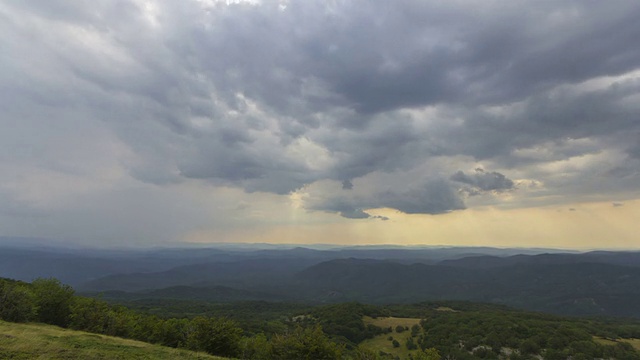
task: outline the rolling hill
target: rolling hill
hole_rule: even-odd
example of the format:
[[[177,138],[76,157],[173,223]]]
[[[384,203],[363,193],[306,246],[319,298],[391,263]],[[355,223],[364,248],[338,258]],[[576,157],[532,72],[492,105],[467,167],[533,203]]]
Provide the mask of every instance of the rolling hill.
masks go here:
[[[107,298],[115,300],[159,299],[180,299],[225,302],[251,300],[302,302],[311,304],[356,301],[379,304],[392,302],[407,303],[429,300],[454,299],[498,303],[525,309],[569,315],[608,315],[640,318],[640,252],[595,251],[583,253],[564,251],[547,252],[543,249],[500,249],[477,247],[458,248],[396,247],[270,247],[226,245],[220,248],[154,249],[130,251],[15,248],[0,249],[0,276],[29,281],[38,276],[60,278],[63,282],[72,284],[79,293],[90,295],[101,293]]]
[[[349,259],[329,261],[306,269],[296,275],[296,284],[307,297],[329,301],[362,301],[374,303],[412,302],[424,300],[453,299],[498,303],[526,309],[570,315],[604,315],[640,317],[640,267],[633,267],[591,262],[548,264],[527,264],[523,263],[507,266],[483,268],[471,268],[420,264],[406,265],[381,261]]]
[[[131,340],[65,329],[50,325],[38,324],[19,324],[0,321],[0,359],[46,359],[50,360],[87,359],[145,359],[172,360],[176,359],[195,360],[223,360],[227,358],[212,356],[207,354],[177,349]]]

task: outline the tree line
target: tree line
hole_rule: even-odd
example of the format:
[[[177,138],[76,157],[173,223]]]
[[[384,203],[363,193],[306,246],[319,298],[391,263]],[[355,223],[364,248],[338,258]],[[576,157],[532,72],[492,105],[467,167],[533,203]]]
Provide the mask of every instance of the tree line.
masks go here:
[[[542,314],[505,311],[458,312],[442,311],[433,311],[420,322],[423,330],[417,341],[421,348],[434,347],[444,356],[459,360],[507,358],[513,360],[533,359],[558,360],[603,359],[640,360],[640,354],[629,343],[619,340],[623,337],[635,337],[640,334],[640,326],[620,327],[595,319],[572,319]],[[596,341],[598,337],[616,345],[609,345]]]
[[[331,339],[323,329],[323,325],[316,321],[310,323],[293,322],[282,328],[280,333],[261,333],[248,335],[236,322],[222,317],[201,316],[164,318],[156,315],[145,314],[120,305],[110,304],[103,300],[75,295],[74,289],[54,278],[37,279],[29,283],[4,278],[0,278],[0,320],[11,322],[38,322],[76,330],[142,341],[172,347],[204,352],[214,355],[241,359],[268,360],[381,360],[380,354],[355,346]],[[323,315],[335,319],[346,314],[339,307],[320,311],[317,315]],[[418,354],[415,360],[440,360],[432,351]],[[338,326],[336,333],[347,328]],[[350,304],[347,309],[361,305]],[[352,314],[349,321],[357,320]],[[331,326],[331,320],[324,325]]]
[[[0,278],[0,320],[12,322],[38,322],[83,331],[138,340],[173,347],[205,352],[214,355],[247,359],[280,359],[284,360],[311,359],[341,359],[344,348],[328,339],[319,326],[304,329],[299,327],[281,334],[277,334],[268,339],[263,335],[245,337],[241,328],[233,321],[223,318],[198,316],[193,318],[174,318],[164,319],[154,315],[142,314],[118,305],[112,305],[98,299],[76,296],[72,288],[55,279],[37,279],[30,283]]]
[[[30,283],[0,278],[0,320],[15,322],[39,322],[83,331],[127,338],[173,347],[205,352],[215,355],[245,359],[267,360],[310,359],[374,360],[394,358],[358,346],[365,339],[394,332],[391,328],[382,328],[364,323],[363,316],[384,317],[388,316],[422,318],[421,325],[403,329],[395,328],[395,332],[410,331],[411,337],[405,344],[397,344],[418,351],[412,353],[411,358],[424,360],[455,359],[540,359],[551,360],[607,358],[629,360],[640,360],[640,354],[621,338],[640,338],[640,323],[629,320],[564,318],[552,315],[511,310],[500,306],[462,302],[434,302],[417,304],[378,306],[355,303],[345,303],[308,308],[300,306],[298,315],[283,319],[285,305],[235,304],[240,310],[225,306],[221,314],[209,313],[220,306],[205,309],[207,313],[195,314],[188,308],[190,314],[180,314],[180,304],[167,316],[134,310],[124,306],[112,304],[100,299],[77,296],[72,288],[55,279],[37,279]],[[258,318],[257,313],[272,312],[271,316],[260,319],[266,326],[240,324],[225,317],[239,311],[245,316]],[[609,340],[604,342],[596,338]]]

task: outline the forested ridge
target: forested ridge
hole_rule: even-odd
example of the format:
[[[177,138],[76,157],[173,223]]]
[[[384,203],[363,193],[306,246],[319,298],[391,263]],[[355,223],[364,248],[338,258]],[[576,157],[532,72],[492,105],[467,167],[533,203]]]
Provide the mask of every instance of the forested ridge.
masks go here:
[[[13,322],[39,322],[78,330],[139,340],[156,344],[205,352],[216,355],[245,359],[495,359],[640,359],[640,354],[632,347],[633,339],[640,339],[640,322],[633,320],[597,318],[573,318],[515,310],[504,306],[455,301],[443,301],[393,305],[369,305],[357,303],[345,303],[321,306],[262,302],[215,304],[199,301],[178,301],[130,302],[126,306],[110,303],[100,299],[76,296],[72,287],[51,279],[37,279],[30,283],[0,278],[0,319]],[[366,319],[416,319],[420,323],[410,327],[381,327],[366,322]],[[407,355],[400,357],[393,350],[385,352],[366,345],[375,342],[385,342]]]
[[[317,250],[305,248],[259,249],[218,248],[141,250],[129,252],[98,250],[39,249],[0,247],[0,276],[27,281],[40,277],[54,277],[72,286],[80,293],[91,296],[99,294],[105,299],[122,302],[148,299],[197,300],[222,303],[262,300],[272,302],[323,304],[354,301],[379,304],[398,303],[414,303],[427,300],[462,300],[503,304],[521,309],[567,315],[589,316],[596,315],[640,318],[640,252],[623,251],[563,252],[546,249],[434,248],[376,248],[366,247]]]
[[[438,259],[438,250],[431,254],[418,251],[402,253],[361,250],[359,257],[342,258],[343,253],[288,251],[255,254],[255,258],[222,262],[218,260],[196,264],[180,266],[162,272],[128,273],[113,274],[80,284],[77,288],[87,294],[103,293],[106,298],[117,300],[134,300],[155,298],[172,299],[196,299],[219,302],[257,300],[314,303],[339,303],[353,301],[378,304],[399,303],[413,303],[426,300],[463,300],[501,304],[528,310],[567,315],[591,316],[596,315],[640,318],[640,255],[635,252],[595,252],[576,254],[551,254],[499,256],[461,254],[452,258]],[[376,255],[381,258],[369,258]]]

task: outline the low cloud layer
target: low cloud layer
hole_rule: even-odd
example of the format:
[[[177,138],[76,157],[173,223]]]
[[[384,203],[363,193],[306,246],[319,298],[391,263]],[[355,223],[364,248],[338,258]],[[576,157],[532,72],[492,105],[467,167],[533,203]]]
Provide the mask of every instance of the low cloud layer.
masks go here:
[[[558,1],[545,3],[393,1],[387,4],[365,1],[263,1],[259,2],[98,0],[83,4],[60,1],[0,2],[0,46],[4,49],[0,69],[0,191],[2,222],[64,210],[76,215],[77,206],[72,199],[80,195],[119,193],[135,187],[172,192],[194,182],[209,189],[238,189],[248,194],[300,195],[300,208],[315,212],[329,212],[353,219],[370,217],[366,209],[391,208],[407,214],[440,214],[467,208],[465,194],[489,197],[492,204],[500,205],[500,195],[509,192],[512,206],[538,199],[563,203],[587,198],[620,199],[637,197],[640,177],[640,46],[639,4],[633,3]],[[189,210],[181,214],[158,214],[157,218],[194,219]]]

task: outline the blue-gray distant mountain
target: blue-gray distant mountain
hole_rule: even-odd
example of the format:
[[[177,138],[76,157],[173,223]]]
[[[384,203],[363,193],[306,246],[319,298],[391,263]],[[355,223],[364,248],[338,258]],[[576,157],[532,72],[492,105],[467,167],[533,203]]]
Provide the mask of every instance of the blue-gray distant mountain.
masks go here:
[[[526,309],[572,315],[607,315],[640,317],[640,252],[597,251],[582,253],[541,249],[500,249],[480,247],[420,247],[376,246],[340,247],[318,246],[312,249],[298,246],[225,245],[218,248],[181,248],[114,250],[26,246],[5,246],[0,249],[0,276],[29,281],[37,277],[56,277],[74,286],[79,292],[90,295],[100,293],[106,298],[126,300],[151,299],[199,300],[213,302],[229,302],[243,300],[292,301],[307,303],[327,303],[347,301],[358,301],[370,303],[410,303],[428,300],[468,300],[503,304]]]

